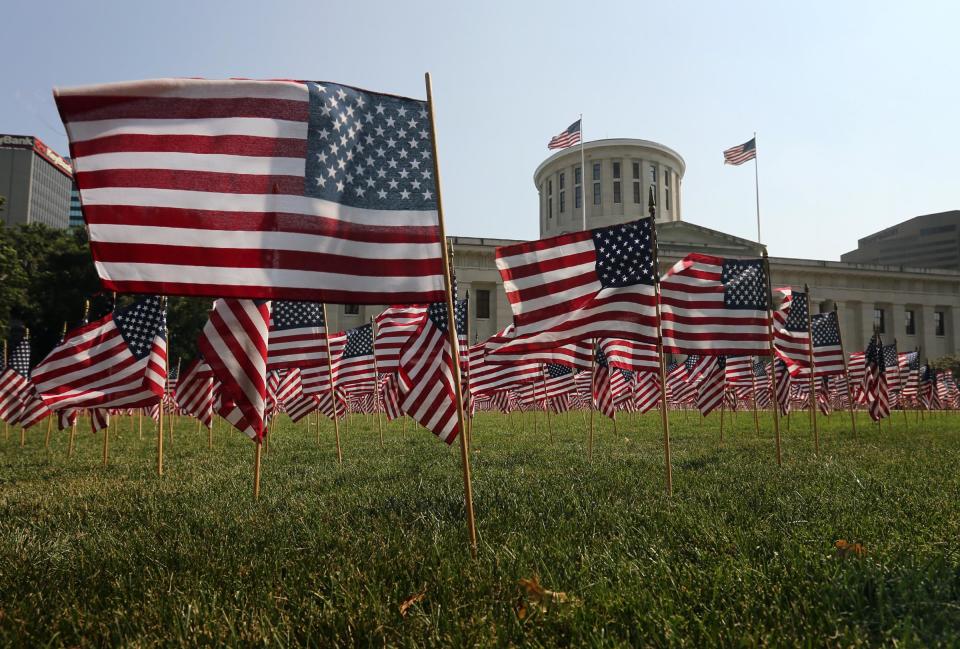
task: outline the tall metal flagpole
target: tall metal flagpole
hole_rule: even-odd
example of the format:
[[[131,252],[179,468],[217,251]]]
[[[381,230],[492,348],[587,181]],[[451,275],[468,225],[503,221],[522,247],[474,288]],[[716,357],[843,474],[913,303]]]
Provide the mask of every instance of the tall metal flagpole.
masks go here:
[[[580,117],[580,133],[581,181],[581,190],[582,226],[583,231],[587,230],[586,209],[586,174],[585,163],[583,118],[581,112]]]
[[[460,358],[450,263],[448,255],[443,213],[434,104],[433,105],[431,75],[427,71],[425,78],[428,111],[433,152],[433,161],[441,254],[443,266],[447,309],[447,330],[453,364],[453,378],[459,430],[460,446],[469,542],[471,556],[476,558],[477,550],[476,527],[474,513],[470,461],[465,430],[466,418],[464,414],[463,399],[460,370]]]
[[[758,237],[757,242],[761,243],[760,217],[759,196],[758,165],[758,153],[756,137],[756,132],[754,132],[754,152],[755,174],[755,189],[756,209],[757,227]]]

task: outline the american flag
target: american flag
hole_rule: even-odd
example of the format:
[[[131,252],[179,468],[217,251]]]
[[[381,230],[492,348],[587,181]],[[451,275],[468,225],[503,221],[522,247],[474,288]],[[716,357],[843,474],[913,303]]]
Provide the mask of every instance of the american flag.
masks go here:
[[[655,283],[657,270],[651,218],[624,224],[566,234],[556,237],[496,249],[496,260],[513,312],[517,339],[500,350],[514,352],[554,348],[565,344],[596,337],[620,338],[655,344],[657,340]]]
[[[88,410],[91,426],[91,432],[95,433],[108,427],[110,420],[110,413],[109,409],[103,408],[92,408]]]
[[[58,430],[62,431],[75,425],[77,421],[79,413],[79,409],[64,409],[56,412]]]
[[[896,341],[892,344],[883,346],[883,350],[885,369],[885,373],[887,384],[890,405],[895,406],[898,402],[897,398],[901,389],[901,384]]]
[[[692,253],[671,268],[661,281],[661,310],[664,352],[676,353],[727,355],[748,355],[760,353],[769,353],[770,323],[767,312],[768,293],[763,263],[760,259],[739,260],[727,259],[696,253]]]
[[[381,377],[381,396],[386,417],[389,422],[400,417],[404,414],[400,407],[400,395],[399,382],[396,375],[392,373]]]
[[[211,368],[201,357],[193,360],[186,368],[179,383],[176,399],[177,403],[182,411],[200,420],[203,425],[209,428],[212,424],[214,401],[213,376]]]
[[[785,363],[779,358],[773,363],[776,373],[776,399],[780,414],[785,415],[789,413],[790,409],[790,397],[792,385],[792,379],[788,371]]]
[[[548,144],[548,149],[552,150],[566,148],[578,144],[581,140],[581,120],[579,119],[573,123],[566,129],[557,135],[551,138]]]
[[[723,403],[725,386],[726,360],[725,356],[718,356],[708,372],[700,383],[697,396],[697,406],[702,416],[707,416]]]
[[[839,325],[836,311],[830,311],[825,313],[815,314],[811,318],[811,326],[813,337],[815,376],[827,376],[842,375],[844,371],[844,364]]]
[[[612,338],[603,338],[597,342],[603,350],[610,365],[624,370],[642,372],[659,372],[659,358],[656,350],[656,346],[639,342]]]
[[[862,390],[865,372],[865,356],[864,352],[855,352],[850,355],[848,366],[849,379],[854,399],[857,403],[864,403],[865,396]]]
[[[933,405],[933,396],[935,392],[935,372],[928,364],[924,364],[919,370],[918,387],[918,399],[921,405],[926,409],[932,409]]]
[[[905,384],[902,389],[902,396],[915,398],[917,395],[919,371],[919,353],[916,351],[899,353],[898,362],[898,367],[901,374],[906,376]]]
[[[276,395],[278,403],[285,405],[298,399],[304,396],[301,381],[301,370],[298,368],[294,368],[287,371],[281,376],[276,389]]]
[[[428,307],[423,305],[414,305],[410,306],[390,306],[375,318],[376,330],[375,347],[377,370],[382,373],[396,372],[399,366],[400,350],[408,340],[417,330]]]
[[[661,392],[659,378],[658,374],[647,372],[638,373],[636,381],[634,385],[634,399],[637,410],[641,413],[645,413],[657,406],[660,400]]]
[[[276,300],[271,304],[271,317],[268,346],[268,371],[297,367],[302,368],[313,367],[323,367],[327,365],[326,331],[322,304],[317,302],[303,302]]]
[[[492,364],[549,363],[560,364],[580,369],[589,369],[592,361],[592,343],[586,340],[571,343],[554,348],[525,351],[511,345],[515,339],[515,326],[511,323],[505,329],[491,337],[484,342],[485,354],[485,361]]]
[[[30,344],[29,339],[25,334],[13,349],[8,364],[0,374],[0,419],[10,424],[16,424],[19,420],[22,413],[24,398],[34,389],[29,379],[30,367]]]
[[[486,351],[486,343],[480,343],[469,348],[468,352],[470,356],[471,369],[470,392],[475,395],[491,394],[507,389],[511,389],[528,382],[538,380],[541,370],[541,363],[530,361],[511,363],[490,363]]]
[[[774,325],[774,343],[777,356],[786,363],[789,372],[793,377],[809,376],[810,360],[810,336],[808,332],[808,301],[806,293],[795,291],[788,287],[777,289],[782,297],[781,306],[773,313]]]
[[[832,410],[830,396],[830,392],[829,377],[823,376],[817,380],[817,402],[821,413],[827,416],[831,414]]]
[[[756,142],[754,137],[752,139],[740,145],[735,146],[728,149],[723,152],[724,159],[724,163],[736,166],[743,164],[743,163],[756,158]]]
[[[319,398],[315,395],[299,395],[301,396],[290,399],[285,408],[286,413],[294,423],[298,422],[319,408]]]
[[[545,395],[548,400],[562,397],[576,390],[576,386],[574,376],[574,372],[571,368],[561,365],[551,363],[543,366],[544,377],[542,381],[537,382],[537,386],[545,392]]]
[[[623,371],[610,366],[607,358],[602,349],[598,347],[595,352],[596,356],[596,363],[593,382],[593,398],[597,409],[605,415],[611,418],[615,417],[617,404],[625,393],[632,393],[632,389],[629,381]]]
[[[198,348],[220,384],[221,404],[217,412],[254,441],[263,439],[266,399],[266,372],[270,311],[269,302],[250,300],[218,299],[198,340]]]
[[[337,385],[352,385],[359,384],[372,390],[376,380],[377,372],[374,364],[373,349],[373,324],[366,324],[346,332],[346,343],[340,356],[334,356],[334,378]]]
[[[887,378],[885,368],[885,361],[882,343],[879,334],[875,334],[871,340],[865,352],[865,372],[863,382],[863,391],[870,416],[874,421],[878,421],[890,414]]]
[[[356,304],[424,303],[443,299],[443,276],[428,103],[327,82],[181,79],[158,79],[54,90],[55,98],[66,129],[96,267],[106,289],[120,292],[311,300]]]
[[[401,350],[399,373],[405,392],[402,397],[401,409],[448,444],[452,443],[460,432],[454,383],[454,373],[460,369],[455,367],[449,342],[448,327],[449,320],[446,303],[435,303],[430,305],[417,331]],[[458,335],[466,336],[466,300],[460,300],[455,303],[454,324]]]
[[[754,379],[753,375],[754,367],[754,357],[742,356],[727,359],[726,364],[725,375],[727,384],[735,386],[752,386]]]
[[[33,380],[46,405],[51,409],[105,407],[149,407],[165,394],[167,346],[166,339],[166,307],[159,297],[150,296],[115,311],[98,320],[68,332],[64,340],[34,369]]]

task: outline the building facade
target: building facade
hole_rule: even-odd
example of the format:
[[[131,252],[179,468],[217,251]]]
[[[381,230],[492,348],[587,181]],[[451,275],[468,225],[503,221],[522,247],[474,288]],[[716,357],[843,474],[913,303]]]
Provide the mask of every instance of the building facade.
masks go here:
[[[960,270],[960,210],[918,216],[858,240],[858,248],[841,256],[841,260],[845,262]]]
[[[918,348],[927,359],[960,354],[960,271],[947,269],[770,257],[772,286],[808,289],[813,312],[837,309],[846,353],[864,350],[874,330],[879,330],[886,345],[895,340],[901,352]],[[587,211],[587,227],[594,228],[633,220],[648,215],[647,194],[654,178],[662,183],[655,186],[658,204],[658,243],[661,274],[692,251],[726,257],[760,257],[765,249],[761,244],[681,220],[680,186],[684,168],[682,158],[668,148],[642,140],[606,140],[586,144],[588,185],[592,184],[592,165],[600,162],[600,203]],[[460,293],[470,292],[469,326],[471,342],[483,340],[512,323],[512,314],[495,261],[495,248],[519,241],[487,238],[452,237],[450,241]],[[575,188],[580,154],[579,147],[572,147],[548,158],[538,169],[534,179],[540,195],[540,223],[542,237],[582,229],[582,216],[575,216],[570,191]],[[331,329],[350,328],[367,322],[384,307],[330,305],[328,313]],[[633,162],[640,163],[640,202],[633,203]],[[665,214],[664,169],[670,169],[670,211]],[[620,161],[620,203],[615,201],[615,162]],[[560,186],[564,192],[564,210],[560,210]],[[553,215],[546,199],[553,198]],[[592,197],[594,189],[591,185],[585,195]]]
[[[681,191],[685,162],[677,152],[659,143],[638,139],[607,139],[583,143],[582,156],[580,145],[564,149],[550,156],[535,170],[534,181],[540,200],[540,237],[544,238],[583,229],[584,218],[588,229],[648,217],[650,188],[654,191],[658,222],[681,221]],[[586,170],[586,178],[581,167],[581,157]]]
[[[56,228],[67,228],[70,217],[70,197],[73,186],[72,168],[69,162],[36,137],[15,135],[0,135],[0,194],[7,199],[0,217],[6,225],[40,223]]]
[[[83,227],[85,224],[82,212],[79,190],[75,184],[71,186],[68,219],[68,224],[70,228],[79,227]]]

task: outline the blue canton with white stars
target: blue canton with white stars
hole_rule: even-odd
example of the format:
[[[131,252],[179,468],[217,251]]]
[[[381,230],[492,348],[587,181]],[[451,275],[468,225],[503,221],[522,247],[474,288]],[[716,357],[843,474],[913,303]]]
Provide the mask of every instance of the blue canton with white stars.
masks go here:
[[[761,377],[765,378],[767,375],[767,364],[763,360],[755,359],[753,366],[753,371],[754,377],[760,378]]]
[[[437,328],[446,333],[448,327],[447,320],[448,322],[446,303],[432,303],[428,308],[428,316]],[[467,300],[455,300],[455,309],[457,333],[460,336],[466,336]]]
[[[618,288],[641,284],[653,285],[656,278],[655,257],[652,244],[651,219],[648,218],[624,224],[591,230],[596,253],[596,271],[601,285],[605,288]]]
[[[914,351],[912,352],[908,352],[906,356],[908,370],[914,371],[919,369],[919,356],[918,352]]]
[[[367,324],[347,331],[347,340],[343,354],[343,358],[352,358],[362,356],[368,356],[373,354],[373,328],[371,324]]]
[[[865,352],[865,364],[869,367],[873,367],[874,365],[882,372],[885,366],[884,356],[882,352],[882,344],[878,336],[874,336],[871,340]]]
[[[793,292],[788,317],[785,324],[785,330],[795,332],[803,332],[807,331],[808,309],[808,304],[807,295],[802,292]]]
[[[155,337],[165,338],[166,318],[166,310],[159,297],[151,296],[113,313],[113,320],[129,350],[138,360],[147,356],[150,352]]]
[[[18,374],[24,377],[29,377],[30,369],[30,343],[28,338],[24,337],[14,348],[10,356],[10,361],[9,366]]]
[[[767,287],[762,261],[758,260],[737,260],[725,259],[721,271],[721,280],[724,286],[724,306],[729,309],[762,310],[767,308]]]
[[[430,126],[426,102],[412,99],[376,93],[328,82],[309,82],[309,117],[305,177],[305,191],[307,196],[354,207],[379,210],[407,210],[428,211],[437,209]]]
[[[836,312],[832,311],[825,313],[812,315],[811,324],[814,347],[840,346],[840,335]]]
[[[566,366],[553,363],[546,363],[545,370],[548,378],[559,378],[568,375],[572,373],[572,368]]]
[[[883,352],[885,365],[892,368],[898,366],[898,354],[896,344],[883,346]]]
[[[595,362],[598,367],[607,368],[608,366],[608,362],[607,357],[600,346],[595,346]]]
[[[684,364],[688,377],[692,374],[698,363],[701,357],[697,354],[688,355],[684,362]]]
[[[317,302],[295,301],[274,301],[271,309],[272,329],[281,330],[313,327],[324,328],[324,323],[322,303]]]

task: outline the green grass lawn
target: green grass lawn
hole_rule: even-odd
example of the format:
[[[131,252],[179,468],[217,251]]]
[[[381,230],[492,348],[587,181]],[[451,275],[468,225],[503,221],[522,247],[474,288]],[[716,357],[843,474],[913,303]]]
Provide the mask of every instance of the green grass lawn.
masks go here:
[[[579,412],[553,418],[552,437],[541,414],[535,433],[532,415],[481,414],[475,423],[473,462],[479,556],[469,559],[458,446],[447,448],[430,433],[396,421],[387,427],[381,451],[375,418],[352,416],[343,431],[344,464],[337,466],[331,423],[324,420],[318,445],[315,429],[280,420],[264,458],[261,499],[252,502],[253,444],[219,422],[212,452],[193,421],[183,419],[166,445],[166,476],[157,477],[154,429],[140,440],[128,417],[113,421],[110,466],[101,466],[101,435],[90,435],[83,419],[74,456],[67,458],[67,435],[54,432],[49,451],[44,448],[45,422],[29,432],[21,450],[18,430],[0,438],[0,642],[4,645],[190,645],[259,644],[454,646],[530,645],[823,646],[960,644],[960,415],[937,414],[920,423],[899,413],[879,430],[863,417],[855,439],[846,412],[823,420],[818,458],[805,414],[795,414],[783,437],[783,468],[776,467],[771,422],[762,417],[759,437],[749,412],[727,421],[721,443],[715,415],[702,424],[698,415],[671,414],[675,495],[665,496],[662,441],[657,414],[622,416],[615,433],[609,420],[598,417],[592,462],[586,456],[587,429]],[[536,576],[544,588],[566,594],[563,602],[529,593],[518,581]],[[837,553],[838,539],[862,543],[866,553]],[[402,615],[402,602],[421,595]]]

